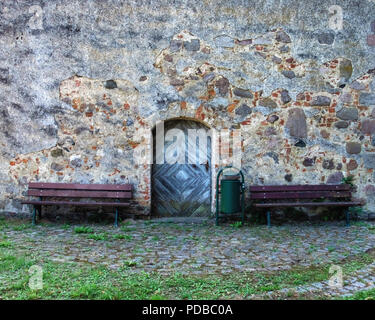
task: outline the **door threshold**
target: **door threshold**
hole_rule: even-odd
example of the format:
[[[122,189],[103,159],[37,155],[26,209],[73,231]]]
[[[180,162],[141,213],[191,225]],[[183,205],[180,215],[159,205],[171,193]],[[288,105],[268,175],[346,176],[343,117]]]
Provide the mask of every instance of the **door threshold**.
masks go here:
[[[149,220],[150,221],[154,222],[167,223],[172,223],[191,224],[201,224],[212,223],[214,222],[213,218],[209,217],[154,217]]]

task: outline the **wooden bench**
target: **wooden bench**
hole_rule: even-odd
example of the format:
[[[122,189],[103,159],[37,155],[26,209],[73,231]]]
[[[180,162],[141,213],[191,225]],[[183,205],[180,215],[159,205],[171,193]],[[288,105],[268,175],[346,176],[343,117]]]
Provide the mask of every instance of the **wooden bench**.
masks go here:
[[[351,186],[347,184],[341,184],[337,185],[283,185],[261,186],[250,186],[250,198],[253,202],[253,206],[259,208],[267,208],[267,225],[270,226],[270,208],[293,207],[320,207],[324,206],[335,207],[345,207],[360,206],[364,204],[359,201],[352,200],[351,190]],[[349,210],[346,210],[346,223],[349,227],[350,214]]]
[[[132,197],[132,186],[128,184],[81,184],[59,183],[48,183],[30,182],[28,186],[27,196],[39,197],[39,200],[32,200],[22,201],[22,204],[29,204],[33,205],[33,213],[32,222],[34,226],[36,222],[36,211],[38,211],[39,218],[41,218],[42,208],[43,205],[77,206],[113,207],[116,209],[115,214],[115,226],[118,226],[118,208],[129,206],[129,201]],[[86,199],[90,200],[94,199],[99,201],[87,201]],[[73,200],[67,200],[73,198]],[[109,201],[104,201],[105,199]]]

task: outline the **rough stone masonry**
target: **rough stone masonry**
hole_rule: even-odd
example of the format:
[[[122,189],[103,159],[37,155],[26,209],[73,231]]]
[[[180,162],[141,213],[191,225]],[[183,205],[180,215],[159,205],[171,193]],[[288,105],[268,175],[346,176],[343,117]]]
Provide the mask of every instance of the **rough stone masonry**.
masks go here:
[[[342,178],[353,174],[357,188],[355,197],[366,200],[365,210],[375,211],[375,0],[322,1],[276,0],[264,1],[246,0],[207,1],[191,0],[65,1],[45,0],[24,1],[4,0],[0,6],[0,211],[20,214],[31,211],[29,207],[21,205],[29,181],[92,183],[131,183],[135,187],[135,212],[148,215],[151,207],[150,165],[137,165],[133,159],[134,150],[141,142],[135,133],[142,128],[151,131],[157,121],[179,118],[194,119],[214,129],[241,129],[243,155],[242,164],[247,184],[277,184],[340,183]]]

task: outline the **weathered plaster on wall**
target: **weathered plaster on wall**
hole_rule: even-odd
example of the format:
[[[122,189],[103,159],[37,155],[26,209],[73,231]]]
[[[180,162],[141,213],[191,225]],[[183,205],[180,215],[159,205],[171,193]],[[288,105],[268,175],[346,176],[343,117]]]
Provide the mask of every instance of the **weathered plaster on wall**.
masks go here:
[[[374,211],[375,125],[375,75],[374,68],[375,48],[367,38],[371,33],[370,23],[375,11],[375,3],[368,1],[343,1],[344,22],[342,30],[332,31],[328,25],[330,4],[317,1],[302,2],[290,0],[262,2],[227,1],[223,2],[177,1],[174,5],[161,1],[99,1],[77,2],[34,1],[29,4],[6,1],[1,3],[0,48],[1,127],[0,134],[0,210],[20,212],[29,208],[18,203],[24,197],[27,181],[40,181],[132,183],[135,188],[137,212],[148,213],[150,206],[150,166],[134,164],[133,153],[141,141],[136,132],[145,128],[149,133],[157,121],[183,117],[195,119],[215,129],[242,129],[243,166],[247,184],[315,183],[340,182],[342,177],[353,173],[358,189],[356,196],[367,200],[366,210]],[[41,7],[42,23],[35,29],[35,12],[30,9],[33,4]]]

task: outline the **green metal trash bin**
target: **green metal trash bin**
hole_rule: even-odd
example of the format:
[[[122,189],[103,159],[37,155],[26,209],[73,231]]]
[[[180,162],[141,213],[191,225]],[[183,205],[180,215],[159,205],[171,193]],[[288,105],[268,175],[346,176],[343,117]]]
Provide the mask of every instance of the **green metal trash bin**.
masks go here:
[[[216,226],[219,222],[220,214],[227,216],[236,214],[241,212],[241,217],[242,225],[244,222],[244,177],[242,171],[238,169],[231,166],[227,166],[219,170],[217,175],[216,194]],[[223,171],[227,169],[238,170],[238,174],[224,174]],[[220,179],[221,175],[223,177]]]
[[[226,214],[230,214],[238,212],[241,210],[241,203],[240,199],[241,193],[241,183],[239,175],[231,176],[227,175],[223,175],[221,182],[221,202],[220,211]]]

